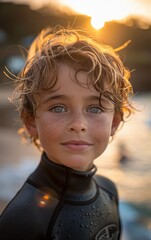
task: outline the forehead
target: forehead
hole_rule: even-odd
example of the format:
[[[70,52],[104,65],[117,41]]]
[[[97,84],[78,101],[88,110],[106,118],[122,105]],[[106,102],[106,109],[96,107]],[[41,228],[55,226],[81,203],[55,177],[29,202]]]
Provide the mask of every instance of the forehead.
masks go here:
[[[58,95],[61,99],[70,99],[71,101],[75,100],[77,102],[81,99],[86,100],[91,99],[95,99],[99,100],[100,96],[100,93],[96,90],[92,84],[89,84],[88,75],[86,72],[80,71],[77,74],[76,72],[73,68],[65,64],[59,64],[58,69],[58,74],[56,83],[54,87],[48,91],[41,94],[41,101],[42,101],[48,98],[53,99],[58,99]]]
[[[94,88],[94,87],[92,83],[92,78],[91,80],[87,72],[83,71],[79,69],[78,71],[76,70],[71,66],[64,64],[59,64],[58,69],[58,76],[57,80],[56,87],[61,88],[67,89],[68,87],[72,90],[70,91],[75,91],[77,87],[79,91],[83,91],[86,90],[89,92],[94,92],[98,94],[100,93]]]

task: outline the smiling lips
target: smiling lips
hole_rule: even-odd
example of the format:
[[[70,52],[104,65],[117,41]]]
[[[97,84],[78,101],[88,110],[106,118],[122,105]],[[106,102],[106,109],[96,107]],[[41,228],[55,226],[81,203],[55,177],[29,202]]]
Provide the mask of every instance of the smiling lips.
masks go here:
[[[66,148],[70,150],[72,150],[81,151],[86,149],[90,147],[91,146],[93,145],[85,141],[81,141],[77,140],[79,141],[75,140],[71,140],[73,141],[68,141],[61,144],[62,145]]]

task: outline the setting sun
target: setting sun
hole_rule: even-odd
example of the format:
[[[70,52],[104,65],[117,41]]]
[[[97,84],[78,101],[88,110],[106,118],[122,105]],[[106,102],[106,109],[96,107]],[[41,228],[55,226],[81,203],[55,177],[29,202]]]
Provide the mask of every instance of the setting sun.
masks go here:
[[[115,1],[109,0],[90,0],[86,1],[76,0],[77,1],[69,0],[60,0],[61,3],[69,7],[73,10],[82,14],[84,14],[91,17],[91,24],[95,29],[99,29],[103,27],[105,23],[106,22],[114,20],[123,20],[127,18],[128,16],[136,14],[140,15],[144,13],[143,12],[142,6],[134,1],[126,0],[113,0]]]
[[[105,22],[106,21],[102,20],[96,16],[97,17],[92,17],[91,20],[91,25],[97,30],[103,27],[104,27]]]

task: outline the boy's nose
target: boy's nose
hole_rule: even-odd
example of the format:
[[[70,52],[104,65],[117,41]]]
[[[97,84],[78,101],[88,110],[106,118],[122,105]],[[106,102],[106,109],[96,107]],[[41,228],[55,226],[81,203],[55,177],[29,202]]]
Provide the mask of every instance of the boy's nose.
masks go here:
[[[73,114],[71,117],[70,122],[69,120],[68,130],[70,131],[81,132],[85,132],[87,129],[87,125],[85,117],[81,114],[75,113],[77,114]]]

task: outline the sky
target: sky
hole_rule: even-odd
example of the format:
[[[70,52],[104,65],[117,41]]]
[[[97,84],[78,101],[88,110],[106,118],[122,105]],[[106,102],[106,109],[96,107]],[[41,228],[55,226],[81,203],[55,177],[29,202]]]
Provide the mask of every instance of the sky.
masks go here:
[[[51,9],[53,5],[60,10],[65,11],[65,7],[68,7],[68,13],[70,13],[69,7],[71,10],[71,12],[74,11],[80,14],[84,14],[91,17],[91,23],[94,28],[98,29],[104,26],[104,23],[113,20],[120,21],[124,22],[125,21],[131,16],[139,17],[144,22],[148,24],[151,24],[151,0],[96,0],[54,0],[1,0],[1,2],[13,2],[17,3],[28,4],[33,9],[37,9],[44,6],[46,4],[51,3]]]

